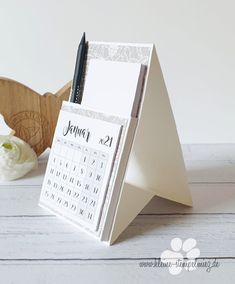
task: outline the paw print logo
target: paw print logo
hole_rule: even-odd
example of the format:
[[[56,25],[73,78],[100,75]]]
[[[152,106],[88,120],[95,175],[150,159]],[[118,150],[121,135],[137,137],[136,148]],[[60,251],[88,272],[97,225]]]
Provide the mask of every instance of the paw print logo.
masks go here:
[[[186,239],[183,243],[180,238],[174,238],[171,242],[171,246],[172,250],[166,250],[162,252],[161,257],[161,262],[166,263],[167,263],[169,268],[169,272],[173,275],[177,275],[181,272],[183,268],[187,270],[188,271],[192,271],[196,269],[196,264],[195,266],[196,260],[194,260],[200,256],[200,250],[196,247],[197,243],[195,239],[191,238]]]

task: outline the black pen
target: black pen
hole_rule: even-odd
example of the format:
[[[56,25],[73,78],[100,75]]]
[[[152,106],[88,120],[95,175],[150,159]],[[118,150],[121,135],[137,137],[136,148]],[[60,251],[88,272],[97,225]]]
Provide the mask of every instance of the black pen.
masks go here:
[[[84,32],[78,48],[77,55],[76,63],[75,68],[73,81],[71,91],[70,98],[70,102],[77,103],[81,103],[82,95],[83,94],[80,94],[82,78],[83,74],[84,66],[86,59],[86,52],[87,46],[85,36],[85,32]]]

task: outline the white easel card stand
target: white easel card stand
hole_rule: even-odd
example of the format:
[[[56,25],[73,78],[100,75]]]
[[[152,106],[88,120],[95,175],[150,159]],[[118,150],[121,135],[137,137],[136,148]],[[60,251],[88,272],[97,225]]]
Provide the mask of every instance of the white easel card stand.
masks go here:
[[[112,244],[130,223],[155,195],[190,206],[192,202],[186,176],[185,168],[174,119],[154,44],[128,44],[93,42],[89,42],[88,49],[86,71],[84,79],[83,99],[81,105],[68,102],[63,102],[57,125],[42,190],[39,205],[74,224],[91,235],[102,241]],[[106,85],[102,87],[101,96],[97,98],[96,89],[103,75],[109,77],[107,68],[119,70],[119,79],[128,85],[127,92],[120,86],[113,86],[112,76],[106,81]],[[136,103],[129,95],[138,86],[141,96],[140,103]],[[106,91],[112,95],[115,102],[112,106],[107,108],[107,98],[103,101],[102,96]],[[120,102],[124,107],[117,106]],[[132,77],[128,77],[129,71]],[[117,97],[121,100],[115,101]]]

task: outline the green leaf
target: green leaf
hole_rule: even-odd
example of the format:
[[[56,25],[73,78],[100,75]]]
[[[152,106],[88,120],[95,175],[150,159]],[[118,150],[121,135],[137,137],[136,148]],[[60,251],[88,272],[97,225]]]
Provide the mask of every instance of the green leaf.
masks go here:
[[[4,143],[3,142],[2,147],[3,147],[8,150],[12,150],[12,148],[13,148],[11,143],[6,143],[8,142]]]

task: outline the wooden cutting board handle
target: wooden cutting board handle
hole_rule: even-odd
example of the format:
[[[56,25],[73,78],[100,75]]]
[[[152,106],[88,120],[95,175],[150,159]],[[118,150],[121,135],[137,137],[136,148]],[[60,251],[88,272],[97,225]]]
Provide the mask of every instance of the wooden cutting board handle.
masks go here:
[[[68,100],[71,86],[71,81],[67,84],[55,94],[48,93],[41,95],[24,85],[20,83],[10,79],[0,77],[0,113],[3,115],[8,126],[16,131],[15,135],[30,144],[37,154],[38,156],[51,146],[60,108],[63,100]]]

